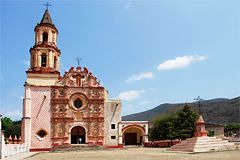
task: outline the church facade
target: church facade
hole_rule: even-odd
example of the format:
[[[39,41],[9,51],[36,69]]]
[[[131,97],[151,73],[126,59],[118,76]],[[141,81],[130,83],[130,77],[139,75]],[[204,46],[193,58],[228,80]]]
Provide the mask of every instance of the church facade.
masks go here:
[[[38,23],[34,29],[35,33],[35,45],[30,50],[30,67],[27,72],[27,79],[24,85],[25,91],[23,102],[23,113],[21,134],[24,142],[29,145],[31,151],[46,151],[58,146],[69,145],[76,145],[89,144],[100,145],[108,147],[122,147],[125,145],[138,145],[148,141],[148,121],[121,121],[121,100],[113,100],[108,98],[108,91],[101,85],[99,81],[87,68],[78,66],[76,68],[72,67],[62,75],[60,75],[60,60],[61,52],[57,46],[58,31],[51,18],[48,8],[44,14],[40,23]]]

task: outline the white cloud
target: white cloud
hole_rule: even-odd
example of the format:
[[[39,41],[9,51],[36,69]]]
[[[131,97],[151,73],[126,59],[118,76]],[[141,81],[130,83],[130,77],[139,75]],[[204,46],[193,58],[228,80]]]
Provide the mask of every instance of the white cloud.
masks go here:
[[[120,99],[128,101],[133,100],[139,97],[141,93],[144,93],[146,91],[142,90],[138,91],[134,90],[130,90],[130,91],[123,92],[119,94],[117,98]]]
[[[127,10],[131,7],[131,3],[127,3],[126,7],[125,5],[125,10]]]
[[[137,75],[133,75],[124,82],[129,83],[135,81],[139,81],[145,79],[149,79],[153,78],[153,73],[151,72],[144,72],[146,73],[142,73]]]
[[[139,104],[137,105],[142,106],[150,105],[157,102],[157,100],[147,100],[139,102]]]
[[[196,61],[201,61],[206,59],[206,57],[204,56],[195,55],[192,55],[188,56],[176,57],[175,59],[171,59],[164,62],[158,65],[157,69],[160,70],[168,70],[182,68],[187,66],[193,62]]]

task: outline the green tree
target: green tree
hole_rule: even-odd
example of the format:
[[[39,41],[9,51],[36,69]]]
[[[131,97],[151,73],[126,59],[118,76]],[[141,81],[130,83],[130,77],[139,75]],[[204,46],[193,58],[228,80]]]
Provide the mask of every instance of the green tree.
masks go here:
[[[193,110],[191,106],[185,104],[182,109],[171,115],[165,115],[161,117],[156,118],[153,122],[153,126],[150,130],[149,135],[150,135],[150,139],[155,140],[171,140],[171,146],[172,144],[172,140],[176,139],[180,139],[184,140],[184,139],[192,137],[194,133],[195,129],[195,123],[198,116]]]
[[[174,127],[175,127],[174,125],[175,121],[175,117],[174,116],[166,115],[160,118],[157,118],[154,122],[153,126],[150,131],[150,139],[157,140],[171,140],[171,147],[172,145],[172,140],[176,139],[176,131]]]
[[[8,128],[13,125],[13,121],[9,118],[8,117],[4,117],[3,119],[2,117],[2,129],[5,130]]]
[[[240,123],[232,123],[225,125],[224,132],[226,136],[233,136],[231,135],[236,134],[238,137],[240,134]]]
[[[21,134],[21,122],[20,120],[14,121],[13,121],[9,118],[8,117],[4,117],[3,119],[2,117],[2,128],[4,131],[4,135],[6,139],[7,137],[8,139],[9,135],[15,136],[16,134],[18,138]]]
[[[193,137],[195,130],[195,126],[196,120],[198,116],[194,111],[190,105],[186,104],[185,104],[181,110],[180,110],[176,113],[176,117],[177,117],[174,125],[177,133],[177,138],[180,139],[185,140],[187,138]]]

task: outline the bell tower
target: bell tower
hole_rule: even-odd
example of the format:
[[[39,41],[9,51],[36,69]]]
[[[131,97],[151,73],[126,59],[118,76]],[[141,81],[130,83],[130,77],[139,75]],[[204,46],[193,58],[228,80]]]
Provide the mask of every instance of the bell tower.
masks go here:
[[[30,149],[32,148],[36,148],[40,146],[44,146],[47,148],[51,148],[51,141],[50,137],[51,129],[51,117],[50,113],[51,108],[50,101],[52,90],[52,86],[54,86],[58,80],[60,76],[60,56],[61,52],[57,47],[57,41],[58,31],[52,21],[48,8],[47,7],[40,22],[34,27],[35,35],[35,42],[34,46],[30,48],[30,66],[27,72],[27,79],[24,85],[25,91],[23,102],[23,109],[22,126],[21,133],[24,143],[29,144]],[[44,132],[45,136],[44,140],[41,139],[42,134],[39,134]],[[34,141],[35,143],[31,143]]]
[[[35,32],[35,45],[31,48],[30,49],[30,67],[28,71],[27,72],[27,82],[28,84],[46,86],[53,85],[56,81],[60,75],[60,56],[61,52],[60,51],[57,47],[57,41],[58,31],[54,24],[53,23],[48,9],[46,9],[42,18],[41,22],[37,24],[34,30]]]

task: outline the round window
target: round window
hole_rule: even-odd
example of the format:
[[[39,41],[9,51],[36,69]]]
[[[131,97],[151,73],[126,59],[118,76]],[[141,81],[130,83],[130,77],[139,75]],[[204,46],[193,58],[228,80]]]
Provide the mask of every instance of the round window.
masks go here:
[[[46,131],[41,129],[41,130],[38,131],[37,134],[39,137],[44,138],[47,134],[47,132]]]
[[[82,107],[82,100],[78,98],[75,100],[74,101],[74,105],[77,109],[78,108]]]

